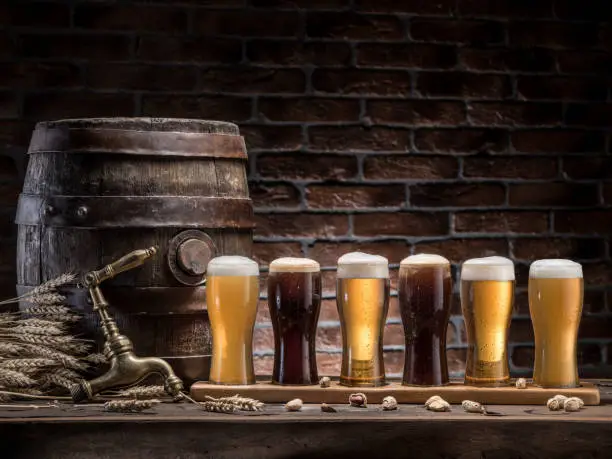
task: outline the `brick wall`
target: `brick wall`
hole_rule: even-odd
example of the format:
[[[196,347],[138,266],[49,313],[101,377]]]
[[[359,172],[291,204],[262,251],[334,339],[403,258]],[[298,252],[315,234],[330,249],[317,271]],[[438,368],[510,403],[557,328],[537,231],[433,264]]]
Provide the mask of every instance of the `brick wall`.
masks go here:
[[[25,163],[24,153],[33,124],[39,120],[66,117],[141,115],[232,120],[239,123],[249,145],[251,190],[257,212],[255,256],[263,265],[278,256],[305,255],[319,260],[324,268],[325,290],[318,345],[321,373],[338,374],[340,339],[334,297],[334,264],[339,254],[358,249],[386,255],[396,269],[401,258],[415,252],[439,252],[457,263],[466,258],[494,254],[510,256],[517,262],[519,292],[509,339],[513,373],[529,373],[533,340],[525,294],[528,263],[538,257],[569,257],[583,262],[587,285],[579,351],[583,375],[612,375],[607,356],[612,353],[612,277],[609,234],[612,229],[612,200],[610,126],[612,119],[610,84],[612,29],[605,1],[535,0],[312,0],[231,0],[55,1],[6,1],[0,3],[0,292],[10,295],[14,281],[15,230],[12,221]],[[396,301],[393,297],[385,339],[387,367],[391,374],[401,373],[403,336]],[[460,375],[465,357],[465,334],[456,300],[448,338],[450,369]],[[263,302],[256,332],[257,365],[262,372],[271,370],[272,336]]]

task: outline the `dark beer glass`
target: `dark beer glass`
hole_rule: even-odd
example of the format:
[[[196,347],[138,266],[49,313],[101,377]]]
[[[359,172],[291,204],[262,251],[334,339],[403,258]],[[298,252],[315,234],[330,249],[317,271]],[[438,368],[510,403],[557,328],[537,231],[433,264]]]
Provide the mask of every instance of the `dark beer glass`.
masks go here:
[[[403,376],[403,385],[435,386],[446,385],[449,381],[446,353],[446,335],[451,306],[452,286],[449,260],[437,255],[421,254],[405,258],[400,265],[398,287],[399,302],[405,336],[405,362]]]
[[[319,263],[313,260],[302,258],[279,258],[270,264],[268,283],[268,300],[275,341],[275,351],[272,382],[285,385],[302,385],[317,384],[319,380],[317,371],[315,341],[321,301],[321,279]]]

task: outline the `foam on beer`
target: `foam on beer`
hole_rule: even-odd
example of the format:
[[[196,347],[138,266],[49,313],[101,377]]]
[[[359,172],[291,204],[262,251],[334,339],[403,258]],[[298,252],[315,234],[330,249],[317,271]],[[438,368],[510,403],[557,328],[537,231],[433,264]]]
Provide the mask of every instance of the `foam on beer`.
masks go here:
[[[582,278],[583,276],[581,264],[565,259],[544,259],[533,262],[530,266],[529,274],[530,278]]]
[[[439,255],[433,254],[417,254],[405,258],[401,261],[400,266],[411,265],[446,265],[450,264],[448,259]]]
[[[241,256],[219,256],[210,261],[207,267],[207,275],[212,276],[255,276],[259,275],[259,267],[256,261],[249,258]]]
[[[510,259],[498,256],[469,259],[463,263],[460,276],[461,280],[467,280],[476,281],[483,280],[506,281],[515,280],[514,264]]]
[[[338,260],[338,265],[337,278],[389,278],[388,259],[378,255],[373,255],[360,252],[353,252],[341,256]]]
[[[285,257],[283,258],[278,258],[271,263],[269,267],[269,272],[302,272],[306,273],[313,272],[320,272],[320,264],[314,260],[306,258]]]

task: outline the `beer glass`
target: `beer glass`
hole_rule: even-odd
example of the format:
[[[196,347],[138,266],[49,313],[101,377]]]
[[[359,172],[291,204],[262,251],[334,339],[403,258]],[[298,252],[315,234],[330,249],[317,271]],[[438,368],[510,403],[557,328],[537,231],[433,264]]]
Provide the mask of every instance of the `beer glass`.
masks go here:
[[[484,386],[501,386],[507,384],[509,379],[507,352],[507,337],[511,316],[514,294],[515,276],[513,262],[506,258],[497,256],[467,260],[461,268],[460,296],[462,309],[468,340],[468,350],[464,384]]]
[[[528,292],[530,312],[535,333],[535,361],[533,378],[534,384],[544,387],[570,388],[580,386],[577,370],[577,335],[582,312],[583,296],[583,277],[581,265],[570,260],[556,259],[534,261],[530,266]]]
[[[275,351],[272,382],[278,384],[299,385],[318,384],[318,380],[315,344],[317,324],[320,310],[321,298],[321,278],[319,265],[316,261],[304,258],[279,258],[270,263],[268,282],[268,302],[274,334]]]
[[[451,306],[452,286],[449,260],[438,255],[421,254],[408,257],[401,261],[399,271],[398,288],[399,302],[405,337],[405,362],[403,374],[403,385],[438,386],[448,384],[449,380],[446,353],[446,335]]]
[[[388,266],[388,260],[384,257],[355,252],[341,256],[338,261],[337,284],[337,305],[341,323],[343,346],[340,384],[347,386],[375,387],[385,385],[385,376],[383,356],[383,334],[388,308],[390,285]]]
[[[252,350],[253,332],[258,301],[259,285],[258,281],[259,271],[257,263],[249,258],[238,256],[222,256],[212,259],[207,268],[207,276],[206,291],[208,312],[211,324],[213,346],[211,367],[209,379],[210,383],[243,385],[255,383]]]

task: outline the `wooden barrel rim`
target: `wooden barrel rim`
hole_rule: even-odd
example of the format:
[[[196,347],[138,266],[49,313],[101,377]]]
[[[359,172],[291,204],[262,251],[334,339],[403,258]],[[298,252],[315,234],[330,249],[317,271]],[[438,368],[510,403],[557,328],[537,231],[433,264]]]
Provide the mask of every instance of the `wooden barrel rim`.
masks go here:
[[[28,154],[53,153],[86,153],[140,155],[155,156],[179,156],[247,159],[244,137],[236,135],[205,133],[153,131],[141,131],[117,129],[70,128],[65,126],[51,127],[39,124],[34,131],[29,145]]]

